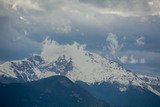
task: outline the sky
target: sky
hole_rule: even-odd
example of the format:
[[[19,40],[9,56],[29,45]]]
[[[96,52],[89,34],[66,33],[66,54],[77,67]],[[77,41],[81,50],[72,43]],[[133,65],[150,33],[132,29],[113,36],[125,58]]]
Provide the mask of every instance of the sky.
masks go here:
[[[0,62],[4,62],[10,60],[14,60],[26,58],[35,53],[40,53],[41,51],[43,41],[47,38],[52,39],[61,44],[71,44],[75,41],[81,44],[85,44],[87,50],[97,53],[111,60],[113,60],[119,63],[126,68],[134,72],[144,74],[156,75],[160,75],[160,18],[160,0],[0,0]]]

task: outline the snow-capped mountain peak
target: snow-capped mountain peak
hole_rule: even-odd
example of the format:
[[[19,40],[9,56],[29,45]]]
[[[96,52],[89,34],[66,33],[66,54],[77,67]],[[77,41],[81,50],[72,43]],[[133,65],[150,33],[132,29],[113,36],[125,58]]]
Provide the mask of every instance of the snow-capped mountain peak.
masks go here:
[[[106,59],[107,58],[104,58],[99,55],[85,50],[85,45],[80,45],[77,43],[76,42],[72,45],[60,45],[54,41],[50,41],[46,40],[44,43],[43,49],[41,55],[45,60],[51,62],[56,61],[59,57],[60,56],[65,56],[65,57],[68,61],[71,57],[73,64],[73,70],[67,73],[67,76],[71,78],[74,82],[75,81],[79,80],[88,83],[101,82],[108,81],[113,82],[117,82],[124,85],[129,85],[131,82],[133,85],[137,85],[140,86],[142,83],[142,81],[138,80],[138,79],[133,73],[129,72],[128,72],[120,66],[119,65],[119,64]]]
[[[109,60],[95,53],[90,52],[85,50],[85,45],[81,45],[75,42],[74,44],[70,45],[61,45],[55,42],[56,41],[45,40],[44,43],[42,51],[40,55],[35,55],[29,58],[27,58],[23,60],[7,62],[0,65],[0,73],[1,77],[5,77],[23,80],[24,81],[31,81],[36,80],[54,75],[64,75],[66,76],[73,81],[80,81],[84,82],[88,84],[101,83],[106,82],[119,84],[119,90],[122,91],[126,91],[128,86],[132,85],[133,86],[147,89],[158,95],[160,95],[159,91],[153,89],[151,84],[149,84],[137,75],[133,73],[128,71],[121,66],[117,63]]]

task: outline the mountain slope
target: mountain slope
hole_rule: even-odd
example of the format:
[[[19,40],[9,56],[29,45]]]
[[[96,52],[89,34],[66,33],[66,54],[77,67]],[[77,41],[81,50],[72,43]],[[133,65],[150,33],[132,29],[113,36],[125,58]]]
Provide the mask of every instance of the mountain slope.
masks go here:
[[[82,88],[72,82],[67,78],[63,76],[55,76],[37,81],[30,82],[24,83],[1,84],[0,85],[0,96],[1,94],[0,101],[1,101],[0,104],[1,107],[33,107],[109,107],[108,104],[95,98],[90,94]]]
[[[88,88],[89,85],[89,87],[95,84],[97,88],[101,87],[101,84],[106,84],[105,88],[100,88],[103,89],[98,91],[107,90],[109,90],[110,89],[106,89],[108,84],[110,84],[116,87],[116,91],[120,94],[126,92],[126,96],[131,95],[128,92],[131,86],[137,94],[137,95],[145,90],[144,93],[150,93],[154,94],[155,98],[159,100],[160,92],[160,86],[158,85],[159,81],[158,77],[155,79],[148,76],[143,75],[135,74],[130,71],[127,70],[117,63],[109,60],[99,55],[92,52],[86,51],[84,45],[80,45],[77,43],[72,44],[74,45],[61,45],[53,41],[45,40],[47,41],[44,41],[43,49],[40,55],[33,55],[32,57],[17,61],[12,61],[4,63],[0,65],[0,81],[3,82],[7,83],[12,82],[21,82],[32,81],[37,80],[55,75],[63,75],[75,82],[79,81],[84,83],[88,85],[83,88],[89,89]],[[108,91],[104,91],[102,94],[101,98],[102,98],[107,101],[108,94],[106,93],[111,93]],[[114,97],[112,101],[116,100],[116,96],[111,96]],[[99,96],[98,95],[94,93],[93,94],[97,97]],[[103,98],[103,94],[107,96]],[[136,93],[135,95],[132,97],[136,97]],[[123,103],[129,103],[127,101]],[[91,90],[93,89],[89,90],[87,91],[93,91]],[[147,94],[150,96],[152,94]],[[148,78],[148,82],[146,78]],[[127,99],[127,97],[123,98]],[[132,101],[132,103],[134,102],[136,101]],[[145,102],[141,103],[145,104]],[[145,100],[145,97],[141,97],[144,98]],[[154,97],[153,100],[155,100]]]
[[[81,82],[77,82],[77,84],[78,84],[84,88],[88,91],[93,95],[100,99],[104,99],[102,100],[107,101],[114,107],[159,107],[160,105],[160,97],[146,89],[138,88],[140,87],[128,86],[128,87],[126,91],[121,91],[120,93],[118,86],[117,88],[117,84],[112,84],[104,82],[104,83],[99,84],[97,83],[89,85],[85,83]]]
[[[57,43],[53,41],[46,40],[44,43],[43,49],[41,53],[41,55],[35,55],[29,58],[27,58],[23,60],[7,62],[0,65],[0,78],[1,82],[13,82],[13,80],[15,80],[14,82],[21,82],[38,80],[39,79],[44,78],[55,75],[62,75],[66,76],[72,80],[73,81],[80,81],[84,82],[88,84],[93,84],[97,82],[100,83],[106,82],[113,83],[118,83],[119,85],[119,91],[123,91],[127,90],[127,87],[131,85],[133,86],[137,86],[143,88],[145,88],[158,95],[160,95],[160,94],[159,90],[156,90],[153,86],[137,75],[125,69],[117,63],[106,59],[97,54],[84,50],[85,49],[83,45],[78,45],[80,44],[75,43],[72,45],[60,45]],[[12,81],[9,80],[12,79]],[[5,79],[8,78],[10,79]]]

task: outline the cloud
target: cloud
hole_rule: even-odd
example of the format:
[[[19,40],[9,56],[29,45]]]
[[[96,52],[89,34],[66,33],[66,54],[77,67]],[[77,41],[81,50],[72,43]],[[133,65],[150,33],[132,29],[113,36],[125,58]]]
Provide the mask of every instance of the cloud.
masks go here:
[[[144,41],[145,37],[144,36],[140,36],[140,37],[136,39],[136,43],[140,46],[142,46],[146,43]]]
[[[128,64],[145,64],[146,62],[145,58],[136,58],[135,56],[131,55],[123,55],[125,56],[118,57],[118,59],[121,63]]]
[[[17,10],[19,8],[25,9],[34,10],[42,11],[43,9],[39,6],[38,2],[36,2],[32,0],[24,0],[26,1],[22,0],[14,0],[7,3],[11,4],[12,8],[12,9]]]
[[[149,9],[150,11],[149,3],[148,5],[148,0],[144,0],[140,1],[136,0],[134,3],[132,0],[118,0],[120,1],[114,0],[103,0],[99,1],[95,0],[24,0],[0,0],[0,16],[6,16],[10,17],[13,21],[17,23],[13,26],[20,28],[24,30],[23,28],[25,25],[25,29],[32,34],[42,34],[50,32],[52,33],[52,32],[63,35],[69,34],[77,31],[74,29],[86,30],[87,33],[89,31],[88,30],[92,29],[93,34],[98,31],[101,32],[122,32],[128,32],[132,31],[138,32],[142,32],[146,31],[145,27],[142,29],[143,26],[148,26],[146,25],[141,25],[140,30],[139,27],[132,27],[135,25],[139,26],[140,22],[136,20],[145,20],[140,16],[147,17],[153,14],[155,14],[147,10]],[[155,5],[159,3],[153,3]],[[146,22],[148,22],[152,19],[147,19],[150,20]],[[121,29],[118,27],[121,26]],[[159,6],[155,6],[153,7],[157,7]],[[154,10],[153,8],[153,12],[155,12]],[[147,24],[149,23],[145,23],[143,24]],[[152,28],[155,30],[157,29]],[[147,33],[151,31],[146,32]],[[153,27],[155,26],[150,26]]]
[[[55,28],[54,29],[56,32],[66,34],[70,33],[72,29],[69,23],[63,23],[59,26],[58,26]]]
[[[139,60],[140,64],[145,64],[146,62],[145,58],[143,58]]]
[[[32,53],[38,50],[41,46],[41,41],[48,36],[52,38],[56,38],[57,42],[61,43],[65,41],[65,42],[72,42],[76,40],[78,42],[87,44],[87,49],[100,53],[101,47],[105,46],[107,50],[105,50],[105,55],[108,51],[110,57],[114,60],[121,60],[121,62],[125,64],[136,65],[147,65],[147,67],[152,67],[158,71],[160,70],[159,66],[160,58],[159,39],[160,31],[159,33],[160,19],[160,0],[0,0],[0,59],[5,59],[11,56],[17,56],[19,59],[23,52],[25,58],[27,53],[28,54]],[[143,35],[136,38],[132,35]],[[108,36],[104,39],[106,35],[107,32]],[[98,43],[99,47],[96,47]]]
[[[127,63],[129,59],[128,56],[123,56],[119,58],[119,57],[117,58],[121,61],[119,62],[126,63]]]
[[[109,51],[110,51],[112,55],[115,55],[123,46],[123,44],[121,44],[118,42],[118,38],[117,35],[113,34],[114,33],[109,33],[107,37],[106,38],[107,43],[108,41],[108,46],[107,47]]]
[[[131,54],[121,55],[120,56],[121,50],[121,49],[126,47],[127,43],[126,45],[125,42],[127,38],[126,36],[123,36],[122,41],[123,39],[123,43],[120,43],[120,41],[117,35],[112,33],[109,33],[106,38],[107,46],[107,48],[111,54],[111,56],[107,54],[106,56],[109,56],[114,58],[114,60],[117,60],[124,64],[144,64],[146,63],[146,59],[142,57],[135,57],[138,55],[134,54],[136,55],[129,53]],[[137,37],[136,41],[139,46],[145,45],[144,44],[144,37],[142,36],[138,38]]]
[[[158,0],[99,0],[101,1],[95,0],[78,0],[83,3],[87,3],[96,7],[101,10],[102,13],[107,14],[113,14],[127,17],[130,16],[142,16],[146,15],[144,16],[153,15],[160,15],[160,1]]]
[[[47,40],[46,38],[43,42],[43,46],[41,52],[41,56],[42,56],[49,61],[57,60],[59,56],[67,55],[65,57],[68,59],[72,58],[73,59],[77,59],[78,61],[83,60],[85,60],[85,50],[86,46],[84,43],[83,45],[79,44],[76,42],[74,42],[74,43],[70,45],[71,44],[64,45],[60,44],[53,40],[51,40],[47,38]]]
[[[137,59],[132,55],[131,54],[129,61],[129,63],[133,64],[137,64],[138,63],[138,59]]]

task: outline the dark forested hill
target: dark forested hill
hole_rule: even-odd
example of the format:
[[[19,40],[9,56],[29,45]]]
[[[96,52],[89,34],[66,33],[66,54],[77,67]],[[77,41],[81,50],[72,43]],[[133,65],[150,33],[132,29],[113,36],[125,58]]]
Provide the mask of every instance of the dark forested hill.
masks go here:
[[[92,96],[92,95],[82,88],[75,84],[67,78],[63,76],[54,76],[48,78],[37,81],[29,82],[25,83],[21,83],[3,84],[1,82],[0,87],[0,107],[108,107],[108,104],[104,102],[99,100]]]

